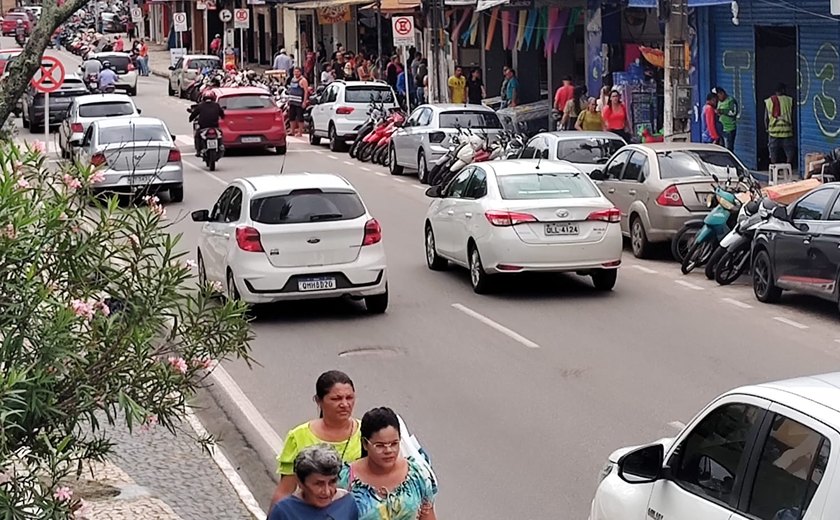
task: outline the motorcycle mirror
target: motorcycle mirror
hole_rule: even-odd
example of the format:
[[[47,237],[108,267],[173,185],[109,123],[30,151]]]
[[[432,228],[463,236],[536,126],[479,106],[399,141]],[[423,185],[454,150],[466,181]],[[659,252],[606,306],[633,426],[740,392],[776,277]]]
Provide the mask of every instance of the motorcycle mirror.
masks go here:
[[[604,173],[601,169],[594,169],[590,174],[590,178],[595,181],[602,181],[606,179],[606,175]]]
[[[720,182],[718,177],[714,174],[712,174],[712,177],[715,182]]]
[[[778,206],[773,209],[772,214],[774,218],[785,221],[789,220],[787,211],[785,206]]]

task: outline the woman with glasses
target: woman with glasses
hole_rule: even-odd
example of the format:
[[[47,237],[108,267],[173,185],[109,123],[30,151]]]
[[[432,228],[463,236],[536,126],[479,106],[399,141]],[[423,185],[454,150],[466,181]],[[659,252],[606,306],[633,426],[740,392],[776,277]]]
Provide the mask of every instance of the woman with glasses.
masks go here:
[[[361,520],[436,520],[434,502],[437,491],[437,483],[425,465],[419,463],[410,457],[404,458],[400,452],[401,433],[399,420],[395,412],[385,407],[372,409],[363,416],[361,424],[361,434],[362,458],[343,469],[339,476],[339,486],[348,488],[354,498]]]
[[[343,465],[340,455],[331,447],[323,444],[308,447],[300,451],[294,461],[294,473],[299,484],[296,491],[276,504],[270,512],[268,520],[322,520],[326,519],[339,520],[358,520],[358,511],[352,497],[346,490],[337,488],[338,475]]]
[[[294,462],[301,450],[313,445],[326,444],[332,447],[344,462],[352,462],[362,457],[360,425],[359,421],[352,416],[355,403],[355,390],[353,382],[345,373],[338,371],[329,371],[320,375],[316,383],[316,394],[314,399],[320,411],[320,418],[306,422],[289,431],[285,439],[282,453],[278,457],[278,472],[281,477],[272,499],[271,505],[292,494],[297,488],[299,483],[294,470]]]

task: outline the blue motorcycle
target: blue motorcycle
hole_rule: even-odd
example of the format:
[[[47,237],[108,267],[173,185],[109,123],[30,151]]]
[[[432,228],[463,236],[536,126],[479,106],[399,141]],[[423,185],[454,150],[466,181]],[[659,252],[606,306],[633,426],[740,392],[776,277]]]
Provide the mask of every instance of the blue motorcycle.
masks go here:
[[[724,185],[714,176],[715,183],[714,192],[707,197],[707,206],[712,210],[704,219],[702,228],[696,233],[686,254],[682,261],[681,270],[683,274],[687,274],[697,267],[706,264],[722,240],[730,231],[729,222],[733,214],[737,215],[742,205],[736,195],[736,190],[730,185],[728,180]]]

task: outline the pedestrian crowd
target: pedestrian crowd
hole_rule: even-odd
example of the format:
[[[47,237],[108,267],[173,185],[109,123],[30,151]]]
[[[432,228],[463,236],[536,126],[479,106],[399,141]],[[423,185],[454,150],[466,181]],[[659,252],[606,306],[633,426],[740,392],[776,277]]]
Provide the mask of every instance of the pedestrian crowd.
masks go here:
[[[360,420],[354,417],[356,394],[355,385],[348,375],[339,371],[327,371],[316,380],[314,400],[318,407],[320,417],[302,423],[289,431],[277,460],[280,479],[272,499],[268,520],[418,520],[436,520],[434,503],[438,490],[437,481],[428,458],[409,434],[403,420],[391,408],[381,407],[370,409]]]

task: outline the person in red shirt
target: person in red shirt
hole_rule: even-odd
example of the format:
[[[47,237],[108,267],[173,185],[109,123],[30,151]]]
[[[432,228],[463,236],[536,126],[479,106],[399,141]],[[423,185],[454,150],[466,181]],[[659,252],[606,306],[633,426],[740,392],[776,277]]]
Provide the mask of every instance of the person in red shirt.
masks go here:
[[[602,112],[602,117],[604,124],[604,130],[617,134],[627,142],[631,142],[631,136],[629,130],[629,124],[627,111],[626,107],[621,100],[621,93],[617,90],[612,90],[609,98],[609,102]]]
[[[211,42],[209,48],[211,53],[215,55],[219,55],[221,48],[222,44],[222,40],[219,34],[215,34],[214,38]]]
[[[554,103],[555,117],[557,122],[561,121],[563,117],[565,108],[569,100],[573,99],[575,90],[571,76],[568,76],[563,79],[563,85],[557,89],[554,99]]]
[[[718,124],[718,117],[716,108],[718,99],[715,93],[709,93],[703,111],[703,131],[702,138],[705,143],[721,144],[721,138],[717,128]]]
[[[121,37],[120,35],[117,35],[115,40],[113,44],[113,48],[114,52],[124,52],[124,41]]]

